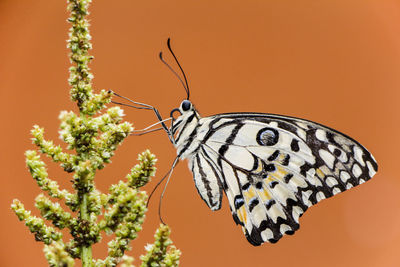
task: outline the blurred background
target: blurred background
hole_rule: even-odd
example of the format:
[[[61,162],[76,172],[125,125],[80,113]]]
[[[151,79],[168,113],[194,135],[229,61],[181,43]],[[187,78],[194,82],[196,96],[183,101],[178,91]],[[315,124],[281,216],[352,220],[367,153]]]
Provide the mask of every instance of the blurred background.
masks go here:
[[[260,0],[146,1],[119,0],[115,1],[93,1],[90,18],[94,60],[91,65],[95,90],[110,89],[133,99],[156,106],[165,117],[186,96],[177,79],[158,59],[158,51],[166,51],[166,39],[171,36],[174,50],[185,70],[191,87],[191,99],[203,116],[227,112],[246,111],[284,114],[316,121],[346,133],[368,148],[378,161],[379,171],[371,181],[312,207],[301,219],[301,229],[293,236],[286,237],[277,243],[253,247],[248,243],[239,227],[234,224],[225,197],[221,211],[212,212],[199,197],[186,162],[177,165],[163,202],[163,217],[172,229],[172,238],[178,248],[183,251],[180,266],[400,266],[400,183],[398,169],[399,152],[400,48],[400,4],[399,0],[279,1]],[[18,198],[38,216],[33,199],[41,192],[25,167],[24,151],[32,148],[29,131],[35,123],[45,128],[45,137],[61,145],[58,135],[58,116],[61,110],[77,111],[75,103],[69,101],[67,34],[66,1],[36,0],[0,0],[0,53],[1,175],[0,266],[46,266],[41,243],[35,242],[33,236],[11,211],[10,206],[13,198]],[[145,187],[149,192],[170,167],[176,152],[163,131],[139,137],[129,137],[117,151],[112,163],[96,176],[96,185],[103,191],[126,175],[137,160],[137,154],[148,148],[159,158],[157,176]],[[158,192],[150,206],[146,221],[129,254],[136,258],[144,252],[144,245],[153,242],[153,234],[158,225]],[[151,112],[125,109],[127,119],[140,129],[157,121]],[[50,177],[56,179],[65,188],[71,188],[69,175],[63,172],[58,165],[47,160]],[[95,245],[94,257],[105,257],[106,245]],[[167,62],[173,63],[171,56],[165,53]]]

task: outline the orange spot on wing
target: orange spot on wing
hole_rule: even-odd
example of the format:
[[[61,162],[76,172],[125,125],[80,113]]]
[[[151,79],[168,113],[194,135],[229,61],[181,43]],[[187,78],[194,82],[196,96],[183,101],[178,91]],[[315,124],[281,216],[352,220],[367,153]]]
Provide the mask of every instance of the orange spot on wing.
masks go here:
[[[241,207],[241,208],[237,210],[237,214],[240,221],[244,223],[246,226],[247,222],[247,214],[244,206]]]
[[[251,186],[248,190],[248,191],[243,192],[243,196],[244,196],[246,202],[247,202],[251,199],[256,196],[256,194],[255,189]]]
[[[274,176],[278,178],[278,179],[282,179],[287,173],[288,175],[288,171],[287,171],[283,168],[281,166],[277,166],[277,171],[274,172]]]
[[[263,195],[265,198],[266,199],[263,198],[263,200],[264,202],[268,200],[272,199],[272,197],[268,191],[266,190],[263,191]]]
[[[325,175],[318,167],[316,170],[316,174],[317,174],[319,178],[321,178],[325,177]]]

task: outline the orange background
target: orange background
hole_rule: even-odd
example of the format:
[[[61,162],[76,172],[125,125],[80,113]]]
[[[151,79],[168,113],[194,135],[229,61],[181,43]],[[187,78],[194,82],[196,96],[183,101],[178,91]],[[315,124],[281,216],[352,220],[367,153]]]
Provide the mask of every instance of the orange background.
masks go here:
[[[154,105],[166,116],[184,97],[184,91],[175,77],[156,57],[160,50],[166,51],[166,39],[171,36],[173,47],[188,75],[193,101],[203,116],[218,113],[240,111],[268,112],[302,117],[328,125],[357,139],[373,153],[380,166],[379,173],[369,182],[312,207],[301,219],[301,229],[293,236],[286,237],[276,244],[265,244],[259,247],[251,246],[233,221],[225,198],[220,212],[211,212],[199,197],[186,162],[179,164],[174,173],[163,202],[163,217],[173,230],[172,239],[183,252],[180,266],[400,266],[400,189],[399,170],[400,30],[400,2],[392,0],[372,1],[307,1],[228,0],[212,1],[122,1],[93,1],[91,19],[95,61],[91,65],[95,77],[94,84],[95,89],[112,89],[133,99]],[[0,5],[0,27],[1,159],[1,218],[0,223],[1,251],[0,266],[46,266],[42,251],[43,243],[38,243],[11,211],[10,204],[13,198],[18,198],[38,215],[32,201],[40,191],[26,169],[23,152],[32,148],[29,132],[35,123],[46,128],[46,138],[61,143],[58,137],[58,116],[61,110],[76,110],[75,104],[69,101],[68,71],[69,65],[66,48],[67,30],[65,2],[48,0],[21,1],[1,0]],[[164,133],[158,132],[139,137],[130,137],[117,151],[112,163],[97,175],[96,182],[101,191],[125,176],[136,162],[137,154],[149,147],[159,158],[157,177],[145,189],[151,190],[173,161],[176,152]],[[144,227],[129,253],[138,259],[145,244],[153,241],[153,233],[159,223],[157,212],[159,191],[150,206]],[[140,130],[156,121],[151,111],[126,110],[126,119],[133,122]],[[65,187],[70,189],[69,176],[56,165],[47,160],[51,177],[55,177]],[[95,257],[104,257],[106,249],[103,245],[95,245]]]

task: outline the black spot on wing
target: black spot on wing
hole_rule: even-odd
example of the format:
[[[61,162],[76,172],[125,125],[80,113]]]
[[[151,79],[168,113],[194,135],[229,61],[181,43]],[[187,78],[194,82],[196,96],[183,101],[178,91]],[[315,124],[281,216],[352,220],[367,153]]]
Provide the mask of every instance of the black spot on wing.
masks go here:
[[[284,166],[287,166],[289,163],[290,159],[290,155],[288,153],[283,160],[281,164]]]
[[[246,191],[247,190],[248,190],[251,184],[249,183],[247,183],[242,186],[242,190]]]
[[[331,133],[333,132],[327,131],[326,130],[326,135],[328,142],[335,145],[336,146],[341,147],[341,145],[337,143],[335,139],[334,138],[335,134]],[[316,130],[317,129],[313,130],[316,131]]]
[[[280,153],[279,150],[275,150],[273,154],[272,155],[268,157],[268,161],[273,161],[278,157]]]
[[[277,202],[273,199],[270,199],[270,201],[269,199],[265,205],[267,210],[269,210],[272,206],[273,205]]]
[[[339,149],[335,148],[333,152],[333,154],[337,157],[339,157],[341,154],[342,153]]]
[[[257,143],[262,146],[272,146],[276,144],[278,142],[279,138],[279,133],[276,129],[268,127],[267,127],[258,131],[256,138]]]
[[[294,175],[290,173],[286,175],[285,174],[284,181],[287,185],[288,184],[290,180],[293,176]]]
[[[270,172],[272,172],[276,170],[275,165],[273,164],[269,164],[265,165],[265,171]]]
[[[235,196],[234,202],[235,208],[236,210],[243,206],[245,202],[243,198],[244,197],[240,195],[236,195],[238,196]]]
[[[272,189],[277,185],[280,183],[276,181],[271,181],[269,184],[270,188],[272,188]]]
[[[256,198],[252,198],[249,202],[249,210],[251,213],[253,209],[259,204],[259,200]]]
[[[255,185],[255,187],[259,190],[263,188],[263,183],[261,182],[257,182]]]
[[[300,150],[299,146],[298,142],[299,143],[297,139],[293,139],[290,146],[291,146],[291,150],[295,152],[298,152]]]
[[[311,164],[307,162],[305,162],[300,168],[300,173],[305,179],[307,176],[307,172],[311,169],[315,167],[316,166],[314,166]]]

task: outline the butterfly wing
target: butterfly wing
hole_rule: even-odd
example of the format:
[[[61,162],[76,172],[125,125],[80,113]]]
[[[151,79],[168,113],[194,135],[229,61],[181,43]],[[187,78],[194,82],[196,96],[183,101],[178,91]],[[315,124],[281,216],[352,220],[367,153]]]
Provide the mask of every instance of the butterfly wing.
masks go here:
[[[284,234],[293,234],[299,227],[299,217],[311,206],[324,199],[358,185],[370,179],[377,172],[377,163],[371,154],[355,140],[335,130],[313,122],[296,118],[268,114],[237,113],[218,115],[201,119],[197,137],[200,145],[195,157],[191,158],[189,164],[194,174],[197,189],[210,208],[216,210],[221,206],[222,188],[226,193],[235,222],[241,225],[249,242],[255,246],[266,242],[276,243]]]

